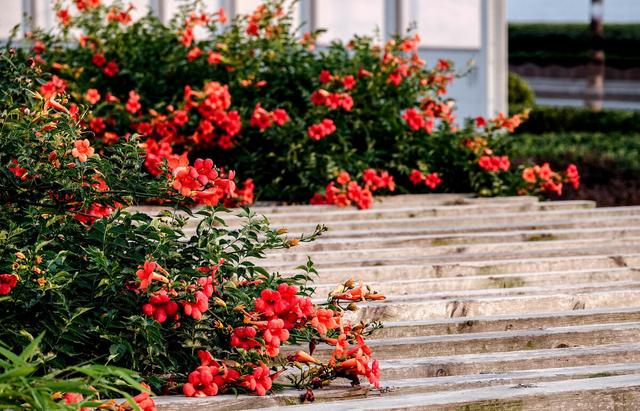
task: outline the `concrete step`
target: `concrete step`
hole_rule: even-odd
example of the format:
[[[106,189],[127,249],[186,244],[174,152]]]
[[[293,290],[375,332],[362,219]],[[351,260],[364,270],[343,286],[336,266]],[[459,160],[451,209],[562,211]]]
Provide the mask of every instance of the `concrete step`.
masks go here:
[[[313,243],[303,243],[291,249],[270,251],[258,264],[283,275],[299,273],[294,267],[312,257],[318,268],[314,298],[316,302],[346,279],[361,280],[388,297],[385,301],[363,302],[359,310],[344,312],[347,321],[384,321],[384,327],[367,340],[381,366],[383,390],[377,391],[367,385],[349,388],[347,380],[338,379],[334,388],[315,390],[316,403],[301,406],[310,409],[569,409],[640,409],[640,207],[595,208],[591,201],[541,202],[531,197],[484,199],[461,194],[393,196],[381,198],[369,211],[325,206],[260,204],[252,210],[259,216],[265,215],[275,227],[287,227],[289,239],[313,230],[318,223],[326,224],[330,230]],[[300,403],[303,392],[287,390],[269,397],[230,396],[196,399],[163,396],[156,401],[160,410],[277,408]],[[330,347],[321,343],[313,354],[324,359],[332,353]],[[230,228],[242,223],[242,218],[228,218]],[[195,220],[185,230],[186,236],[194,233]],[[301,347],[283,346],[284,353]]]
[[[374,399],[383,396],[394,396],[430,392],[449,391],[508,384],[526,385],[549,381],[570,381],[574,379],[599,378],[611,376],[640,374],[640,363],[629,363],[627,364],[606,364],[602,365],[531,370],[519,370],[502,373],[491,373],[448,377],[416,378],[389,381],[389,385],[385,383],[382,391],[370,391],[365,383],[362,387],[353,387],[341,384],[339,380],[333,385],[314,392],[315,396],[314,404],[331,401],[360,398]],[[154,398],[158,409],[166,411],[221,410],[253,409],[265,407],[280,407],[303,403],[303,391],[288,389],[265,397],[261,397],[245,395],[202,398],[186,398],[182,396],[162,396]]]
[[[371,288],[385,295],[404,295],[412,293],[424,293],[446,291],[500,288],[537,287],[552,287],[567,284],[581,284],[618,281],[640,281],[640,269],[622,268],[612,269],[580,270],[549,272],[509,274],[485,276],[447,277],[409,280],[394,280],[378,282],[366,282]],[[320,298],[325,296],[337,287],[335,283],[323,283],[316,286],[315,295]]]
[[[610,230],[631,228],[640,226],[640,216],[622,216],[620,217],[602,218],[568,219],[560,221],[555,220],[541,221],[530,221],[526,220],[516,223],[493,224],[457,225],[453,222],[452,225],[432,225],[414,224],[410,227],[401,227],[392,225],[377,227],[373,225],[356,229],[343,229],[332,223],[322,235],[322,239],[336,239],[350,241],[356,241],[360,239],[378,237],[403,236],[443,235],[456,234],[510,232],[546,232],[550,230],[577,230],[587,227],[594,229],[606,228]],[[316,226],[307,226],[299,228],[293,228],[287,224],[288,236],[293,237],[299,237],[303,234],[313,232]],[[195,229],[186,229],[191,234],[195,233]],[[540,234],[535,235],[538,239]]]
[[[293,250],[300,253],[318,251],[349,250],[413,247],[425,247],[449,245],[459,245],[481,243],[514,242],[533,242],[561,240],[601,238],[617,238],[634,237],[639,235],[639,226],[629,226],[627,227],[617,227],[574,229],[535,230],[515,231],[502,231],[496,230],[488,232],[420,235],[395,235],[340,238],[331,238],[321,237],[312,243],[302,243]],[[289,233],[289,238],[297,238],[299,237]]]
[[[534,349],[561,349],[572,347],[627,343],[632,343],[640,341],[640,322],[627,322],[625,323],[610,323],[536,329],[500,331],[445,335],[396,338],[371,339],[366,343],[372,348],[376,358],[383,360],[417,358],[424,358],[432,356],[474,354],[492,352],[501,352],[522,351]],[[328,360],[334,348],[323,344],[318,347],[314,353],[314,357],[323,360]],[[286,352],[294,352],[305,347],[290,346],[285,348]]]
[[[400,195],[375,197],[372,208],[390,208],[405,207],[409,205],[416,206],[447,206],[470,205],[501,204],[507,203],[511,204],[534,203],[540,202],[537,197],[529,196],[520,196],[495,198],[487,197],[475,197],[471,194],[454,194],[445,193],[441,194],[421,195],[406,194]],[[305,213],[314,212],[336,211],[337,207],[333,205],[311,205],[307,204],[287,205],[279,205],[271,203],[258,203],[250,208],[257,214]]]
[[[385,281],[402,279],[406,280],[411,279],[474,276],[482,275],[487,276],[503,274],[530,273],[556,271],[567,271],[593,269],[618,268],[624,267],[635,268],[640,265],[640,254],[635,253],[621,254],[612,253],[596,255],[509,259],[498,261],[490,260],[447,262],[436,261],[422,264],[407,261],[402,265],[370,266],[323,268],[318,269],[318,281],[324,283],[337,283],[352,278],[364,281]]]
[[[583,366],[603,364],[640,362],[640,344],[631,343],[582,347],[572,347],[561,349],[546,349],[506,352],[493,352],[474,354],[439,356],[434,356],[426,358],[415,358],[387,360],[380,361],[380,366],[386,381],[398,379],[431,377],[491,373],[499,373],[519,370]]]
[[[361,210],[350,208],[329,210],[321,212],[311,210],[307,212],[298,212],[278,213],[266,216],[273,225],[297,223],[316,223],[329,224],[334,221],[363,220],[394,218],[412,218],[458,216],[474,214],[481,215],[502,212],[518,212],[535,211],[568,210],[591,208],[595,208],[595,202],[577,200],[575,201],[538,202],[516,202],[443,206],[403,206],[390,208]],[[235,219],[229,215],[228,223],[233,224]]]
[[[405,395],[401,398],[391,395],[384,395],[374,398],[352,399],[338,402],[327,402],[292,406],[291,409],[299,409],[312,411],[357,410],[535,410],[546,409],[569,410],[603,410],[636,409],[640,402],[640,377],[636,374],[594,378],[577,379],[566,382],[560,381],[542,382],[530,385],[500,385],[488,387],[429,393],[420,393]]]
[[[352,321],[399,321],[432,319],[456,317],[471,317],[514,314],[521,314],[552,311],[565,311],[598,308],[617,308],[635,306],[640,297],[640,289],[636,283],[633,287],[631,285],[607,286],[600,288],[577,288],[572,290],[566,288],[559,290],[550,289],[545,293],[529,295],[525,294],[518,295],[453,297],[448,299],[428,298],[432,295],[411,295],[412,299],[405,301],[396,301],[392,300],[365,304],[356,312],[351,314]]]
[[[360,237],[372,234],[384,235],[392,233],[413,234],[447,233],[460,232],[479,232],[500,229],[505,230],[548,229],[555,228],[621,226],[629,222],[637,224],[640,214],[640,209],[636,208],[619,210],[615,208],[598,208],[592,209],[567,210],[520,213],[487,214],[480,216],[467,215],[451,217],[398,218],[345,221],[335,221],[328,224],[329,230],[325,236],[338,237]],[[312,231],[317,224],[304,222],[302,223],[285,223],[285,227],[291,232],[298,233]]]
[[[382,329],[378,330],[373,337],[377,339],[392,338],[390,339],[410,337],[447,335],[515,330],[525,330],[610,323],[633,322],[640,321],[640,302],[637,306],[613,308],[597,308],[563,311],[547,311],[534,313],[494,315],[488,316],[473,316],[402,321],[386,321]]]
[[[319,252],[307,252],[303,249],[286,252],[268,253],[265,259],[254,259],[255,263],[260,262],[261,266],[276,269],[289,266],[296,266],[306,263],[308,257],[320,262],[318,266],[330,266],[331,264],[355,266],[365,264],[373,258],[377,261],[404,261],[408,259],[454,255],[458,256],[498,254],[514,255],[514,250],[550,254],[557,252],[571,253],[574,249],[576,253],[584,253],[588,248],[599,252],[603,249],[615,248],[619,250],[632,247],[640,251],[640,236],[624,237],[624,232],[620,238],[596,238],[561,240],[527,241],[465,244],[461,245],[449,245],[426,247],[397,247],[393,248],[352,250],[347,249]],[[638,232],[640,235],[640,226]]]
[[[373,207],[393,207],[411,205],[433,205],[446,206],[476,204],[511,203],[530,203],[539,201],[538,197],[530,196],[492,197],[477,197],[473,194],[469,193],[441,193],[439,194],[407,194],[388,196],[375,196]],[[264,213],[287,213],[300,211],[305,212],[332,211],[336,211],[336,206],[330,205],[288,204],[275,201],[259,201],[251,206],[251,210],[259,214]],[[168,209],[164,207],[156,206],[139,205],[128,208],[131,210],[141,212],[151,215],[157,215],[158,211]],[[240,212],[238,208],[231,208],[231,212]],[[194,210],[198,210],[197,206]]]
[[[420,255],[411,257],[411,263],[418,265],[475,262],[490,259],[497,262],[527,258],[544,258],[568,256],[589,256],[620,253],[630,253],[637,252],[640,248],[637,238],[628,240],[612,241],[593,245],[581,246],[577,243],[575,247],[559,248],[551,244],[537,245],[530,249],[524,246],[501,251],[467,252],[465,247],[448,247],[443,249],[444,253],[431,255]],[[407,261],[407,256],[379,257],[375,255],[367,257],[339,260],[329,260],[316,264],[316,268],[323,269],[349,267],[355,268],[360,267],[373,267],[396,266]],[[285,272],[307,262],[307,258],[294,262],[285,262],[266,260],[261,266],[272,272]]]

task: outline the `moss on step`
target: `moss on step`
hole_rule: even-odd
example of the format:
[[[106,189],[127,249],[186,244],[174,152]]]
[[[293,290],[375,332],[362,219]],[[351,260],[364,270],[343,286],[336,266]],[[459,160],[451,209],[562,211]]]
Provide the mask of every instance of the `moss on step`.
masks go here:
[[[516,288],[525,286],[526,281],[520,277],[495,278],[492,277],[488,279],[489,287],[487,288]]]
[[[558,240],[558,237],[552,234],[546,233],[542,233],[544,234],[537,234],[529,236],[524,240],[530,242],[543,241],[547,241]]]
[[[588,378],[596,378],[609,377],[617,375],[617,374],[612,373],[608,372],[599,372],[601,373],[597,373],[589,374],[585,377]]]
[[[493,410],[510,411],[518,411],[524,409],[524,400],[489,400],[465,405],[454,408],[457,411],[489,411]]]

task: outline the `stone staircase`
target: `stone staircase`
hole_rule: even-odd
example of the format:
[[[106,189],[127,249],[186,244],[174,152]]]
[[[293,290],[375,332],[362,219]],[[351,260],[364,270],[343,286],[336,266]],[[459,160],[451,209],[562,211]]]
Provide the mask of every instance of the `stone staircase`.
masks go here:
[[[322,298],[340,282],[350,278],[360,279],[388,297],[385,301],[367,303],[354,315],[358,318],[383,321],[385,326],[368,342],[381,362],[383,390],[352,388],[339,381],[328,389],[316,390],[314,403],[300,404],[301,391],[288,390],[266,397],[232,396],[192,399],[177,396],[156,398],[159,410],[253,409],[288,406],[312,410],[389,409],[452,409],[461,410],[534,409],[640,409],[640,207],[595,208],[591,201],[540,202],[530,197],[479,199],[465,195],[420,195],[386,197],[369,210],[341,209],[325,206],[258,206],[253,211],[268,216],[274,227],[287,227],[292,237],[299,233],[312,231],[318,222],[330,228],[319,240],[281,252],[272,252],[262,264],[270,270],[291,273],[310,256],[318,267],[317,295]],[[315,353],[321,358],[330,355],[329,348],[320,346]],[[230,224],[241,222],[232,218]]]

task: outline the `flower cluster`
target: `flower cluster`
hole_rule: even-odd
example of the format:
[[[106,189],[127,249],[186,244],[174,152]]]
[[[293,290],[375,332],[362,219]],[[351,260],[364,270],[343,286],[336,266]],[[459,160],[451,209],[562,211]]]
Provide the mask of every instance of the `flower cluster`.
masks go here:
[[[251,116],[250,125],[254,127],[258,127],[262,131],[268,128],[274,123],[281,126],[288,122],[290,119],[285,109],[278,108],[271,112],[266,110],[258,103],[255,108]]]
[[[17,284],[18,280],[17,276],[13,274],[0,274],[0,295],[8,295]]]
[[[405,111],[402,117],[410,129],[414,131],[423,130],[429,135],[433,132],[435,121],[440,120],[447,124],[453,124],[455,118],[453,114],[451,106],[445,102],[439,102],[426,97],[420,105],[420,109],[410,108]]]
[[[345,111],[350,111],[353,107],[354,102],[352,97],[347,93],[331,93],[324,89],[320,89],[313,92],[311,96],[311,101],[314,105],[319,106],[326,106],[331,110],[335,110],[341,108]]]
[[[187,383],[183,385],[183,392],[188,397],[194,397],[214,396],[225,389],[228,385],[232,385],[240,378],[240,374],[233,369],[229,369],[226,365],[220,363],[214,360],[210,353],[205,351],[199,351],[198,356],[200,360],[200,365],[193,371],[189,374]]]
[[[8,189],[0,193],[0,225],[20,234],[4,237],[0,262],[0,340],[14,353],[24,342],[24,332],[35,335],[53,324],[66,324],[54,333],[43,333],[31,346],[40,346],[43,352],[56,352],[47,359],[52,369],[82,373],[88,363],[100,369],[96,392],[82,386],[67,384],[69,393],[50,400],[64,407],[64,400],[79,407],[117,386],[121,393],[134,391],[138,375],[153,383],[155,389],[168,394],[211,395],[226,391],[267,394],[284,368],[295,368],[282,355],[284,344],[340,339],[351,345],[377,327],[364,323],[352,325],[342,317],[351,302],[337,297],[319,306],[312,303],[313,290],[308,284],[315,269],[310,261],[298,275],[284,277],[260,267],[259,261],[269,250],[286,249],[314,239],[325,230],[321,225],[313,233],[290,239],[247,209],[238,211],[240,225],[226,226],[224,216],[229,211],[217,203],[252,201],[254,185],[249,179],[236,193],[232,172],[216,168],[212,160],[200,158],[190,161],[186,153],[174,154],[171,142],[148,137],[142,148],[137,135],[125,136],[109,146],[85,140],[87,124],[112,130],[117,123],[109,114],[88,116],[78,107],[71,109],[72,96],[58,94],[47,99],[27,86],[39,85],[38,70],[0,52],[0,84],[5,92],[0,94],[0,112],[13,113],[3,120],[3,137],[0,141],[0,183]],[[193,96],[197,108],[167,110],[166,121],[193,123],[192,115],[206,109],[228,111],[225,88],[216,86],[214,92]],[[120,114],[145,122],[148,93],[127,83],[118,91],[118,82],[112,82],[113,94],[129,101],[130,113],[125,104],[118,107]],[[296,385],[306,388],[327,382],[342,375],[353,375],[338,357],[334,367],[327,365],[313,375],[302,372]],[[126,402],[108,401],[99,408],[127,410],[137,405],[146,411],[155,409],[148,392]],[[128,207],[111,213],[119,204],[128,205],[148,197],[164,206],[155,217]],[[392,179],[384,173],[372,170],[365,172],[366,185],[372,190],[393,185]],[[114,104],[100,81],[94,83],[97,93],[88,93],[101,106]],[[346,297],[362,301],[381,297],[368,292]],[[157,172],[157,178],[149,179],[143,168],[144,162]],[[117,368],[117,375],[105,374],[104,363]],[[196,363],[194,351],[210,352]],[[182,206],[195,203],[206,205],[195,210]],[[74,93],[76,98],[84,98],[86,93]],[[115,29],[121,22],[111,21]]]
[[[58,47],[71,39],[61,36],[33,38],[32,60],[52,76],[40,89],[43,96],[59,95],[68,90],[71,102],[91,105],[92,111],[81,120],[95,133],[92,142],[100,155],[103,147],[126,141],[132,133],[142,134],[148,142],[148,170],[151,175],[160,175],[158,158],[186,152],[190,159],[212,157],[221,168],[238,170],[243,179],[252,179],[257,194],[268,200],[302,201],[327,184],[337,167],[357,171],[364,163],[387,168],[398,180],[404,191],[419,191],[436,186],[445,191],[473,191],[482,195],[513,195],[518,189],[514,169],[493,161],[508,155],[503,143],[528,114],[509,116],[500,114],[491,119],[479,118],[458,122],[454,102],[445,95],[455,73],[451,62],[436,59],[430,67],[419,56],[420,36],[394,36],[381,45],[371,37],[359,36],[343,45],[334,44],[322,54],[311,51],[322,30],[296,35],[290,0],[266,0],[251,12],[228,23],[224,9],[213,10],[194,0],[187,5],[169,25],[149,18],[130,25],[129,9],[99,3],[96,7],[77,7],[78,19],[60,6],[57,10],[64,26],[60,33],[79,33],[79,47]],[[437,178],[424,176],[425,185],[413,184],[409,174],[414,167],[426,173],[426,164],[439,172]],[[140,30],[148,35],[150,42],[135,42]],[[256,153],[267,153],[269,161],[256,161]],[[151,61],[143,76],[136,71]]]
[[[176,282],[171,280],[172,276],[156,262],[147,261],[139,268],[136,274],[139,281],[133,291],[149,295],[149,301],[142,306],[142,311],[146,316],[151,317],[159,323],[163,323],[168,319],[175,321],[180,320],[180,307],[185,316],[190,317],[197,321],[202,319],[209,307],[210,300],[214,294],[216,281],[215,276],[219,266],[205,267],[200,267],[199,271],[207,274],[207,277],[200,277],[190,283],[184,281]],[[158,286],[152,286],[154,281],[161,284]]]
[[[424,183],[426,186],[433,190],[442,182],[442,180],[437,172],[433,172],[426,174],[420,171],[421,170],[413,169],[409,177],[410,180],[413,185],[416,185]]]
[[[191,166],[185,152],[181,155],[174,154],[170,145],[166,142],[159,143],[149,138],[142,146],[146,152],[145,165],[149,172],[155,175],[160,175],[164,164],[166,163],[167,175],[171,182],[171,187],[182,196],[192,199],[196,204],[215,205],[232,199],[236,197],[234,179],[235,175],[233,171],[226,173],[222,170],[217,169],[211,159],[196,159]],[[253,201],[253,190],[252,183],[246,183],[241,193],[242,199],[239,203],[247,204],[249,200]]]
[[[226,174],[214,167],[212,159],[198,159],[191,165],[184,154],[176,159],[173,158],[169,160],[169,170],[173,178],[172,188],[182,195],[192,199],[198,204],[209,205],[217,205],[234,194],[235,189],[235,184],[233,180],[235,175],[233,171]]]
[[[357,376],[364,376],[378,388],[380,373],[377,361],[371,359],[371,351],[362,337],[362,327],[353,327],[343,317],[340,302],[351,302],[385,299],[382,295],[374,293],[361,285],[355,288],[351,280],[337,288],[330,296],[328,308],[322,308],[313,304],[309,297],[300,295],[297,286],[280,283],[276,289],[265,288],[255,300],[252,311],[240,310],[243,316],[242,325],[234,328],[229,340],[230,346],[241,352],[260,355],[256,362],[236,363],[232,366],[215,359],[207,352],[198,353],[202,364],[189,374],[188,382],[182,386],[185,396],[213,396],[230,388],[239,387],[263,396],[271,389],[273,381],[280,375],[284,368],[272,373],[264,361],[279,355],[281,345],[287,342],[291,334],[297,330],[310,329],[316,332],[321,341],[336,347],[328,363],[324,364],[314,359],[310,354],[300,351],[287,357],[290,362],[306,364],[310,367],[304,383],[312,386],[319,375],[335,377],[344,377],[357,380]]]
[[[488,172],[508,171],[510,167],[510,162],[508,156],[496,156],[484,155],[479,158],[478,163],[479,167]]]
[[[255,186],[252,179],[248,179],[243,182],[241,186],[237,186],[234,192],[225,199],[224,205],[227,207],[238,207],[243,206],[250,205],[254,203],[254,192]]]
[[[314,124],[308,127],[307,133],[310,138],[314,140],[320,140],[333,133],[337,129],[332,119],[323,119],[320,123]]]
[[[351,177],[346,171],[342,171],[335,180],[331,182],[326,186],[324,195],[316,193],[310,201],[314,205],[331,204],[341,207],[345,207],[354,204],[360,209],[369,209],[373,204],[373,192],[383,189],[393,192],[395,189],[395,182],[392,176],[387,172],[383,170],[366,169],[363,173],[362,178],[363,182],[361,186],[357,181],[351,179]]]
[[[522,179],[525,185],[521,190],[520,194],[527,194],[539,192],[543,192],[554,193],[559,196],[562,195],[564,182],[572,185],[574,189],[578,189],[580,185],[580,178],[578,170],[576,166],[572,164],[569,165],[564,173],[554,172],[548,163],[545,163],[540,166],[536,165],[532,167],[527,167],[522,170]]]

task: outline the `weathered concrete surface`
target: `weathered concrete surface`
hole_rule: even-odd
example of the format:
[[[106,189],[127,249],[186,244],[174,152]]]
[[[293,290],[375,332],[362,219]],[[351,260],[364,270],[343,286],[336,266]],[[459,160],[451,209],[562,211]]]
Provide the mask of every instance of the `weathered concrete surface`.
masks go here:
[[[384,320],[385,327],[369,341],[375,356],[381,360],[384,390],[349,387],[346,381],[337,381],[332,389],[315,390],[316,403],[297,406],[310,409],[440,409],[449,410],[548,409],[579,410],[640,409],[640,207],[594,208],[594,203],[581,201],[542,203],[531,197],[476,199],[469,195],[448,194],[428,196],[400,196],[382,199],[371,210],[361,211],[323,206],[279,206],[265,203],[255,208],[257,214],[266,216],[277,227],[287,227],[292,238],[322,222],[330,229],[320,240],[288,250],[270,252],[262,265],[288,276],[309,256],[316,261],[319,275],[315,296],[320,300],[340,282],[350,278],[362,280],[389,297],[384,301],[364,304],[363,309],[351,314],[352,319]],[[200,399],[167,397],[157,398],[158,409],[165,411],[274,408],[301,403],[301,391],[288,390],[268,397],[228,396]],[[329,356],[328,347],[318,346],[317,356]],[[240,218],[230,218],[231,226],[242,223]],[[156,209],[144,209],[154,215]],[[191,224],[186,233],[194,232]]]

